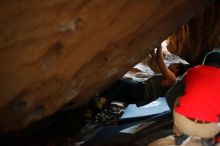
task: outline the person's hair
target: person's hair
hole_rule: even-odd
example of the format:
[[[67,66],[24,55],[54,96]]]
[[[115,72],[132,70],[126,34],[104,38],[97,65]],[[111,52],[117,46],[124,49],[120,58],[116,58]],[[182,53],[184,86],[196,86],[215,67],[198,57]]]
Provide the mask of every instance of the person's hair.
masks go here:
[[[178,71],[176,75],[177,76],[182,76],[190,66],[189,64],[185,64],[180,62],[178,65]]]
[[[176,76],[182,76],[190,66],[189,64],[181,63],[183,62],[179,62],[177,63],[172,63],[168,66],[169,70],[171,70],[173,72],[171,68],[170,68],[172,65],[176,65],[174,66],[176,70],[176,72],[174,72]]]
[[[214,50],[206,54],[203,60],[203,65],[214,66],[220,68],[220,50]]]

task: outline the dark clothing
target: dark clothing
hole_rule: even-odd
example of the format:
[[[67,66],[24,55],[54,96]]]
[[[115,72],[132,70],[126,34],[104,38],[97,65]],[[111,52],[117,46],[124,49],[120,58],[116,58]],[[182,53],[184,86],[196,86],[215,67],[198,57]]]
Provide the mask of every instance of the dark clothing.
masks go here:
[[[166,96],[167,103],[169,106],[171,111],[173,111],[174,105],[175,102],[177,98],[184,95],[185,93],[185,81],[182,79],[177,79],[176,83],[168,90],[165,96]]]
[[[140,82],[128,80],[119,80],[114,83],[111,87],[104,91],[101,95],[109,98],[116,101],[125,102],[131,104],[135,104],[138,106],[142,106],[151,102],[155,100],[159,97],[164,97],[169,87],[163,87],[161,84],[163,77],[161,74],[158,74],[151,77],[145,81],[144,82]]]
[[[155,100],[159,97],[165,97],[165,95],[167,91],[170,87],[166,87],[162,86],[162,84],[161,83],[164,78],[162,74],[157,74],[149,78],[144,82],[145,92],[144,98],[142,98],[142,100],[137,103],[137,106],[142,106]]]
[[[111,100],[122,102],[125,102],[130,104],[134,104],[141,100],[144,96],[145,92],[144,84],[141,82],[132,81],[128,80],[117,80],[111,87],[105,90],[104,91],[101,95],[102,96],[104,96]]]

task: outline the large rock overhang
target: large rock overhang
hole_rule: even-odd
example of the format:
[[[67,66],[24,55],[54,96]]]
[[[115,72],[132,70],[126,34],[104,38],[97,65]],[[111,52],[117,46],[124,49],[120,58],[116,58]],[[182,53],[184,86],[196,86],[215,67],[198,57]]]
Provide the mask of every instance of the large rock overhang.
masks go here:
[[[207,0],[155,0],[149,1],[145,0],[93,0],[89,1],[85,0],[46,0],[42,1],[38,0],[15,0],[11,1],[3,0],[0,3],[0,69],[0,131],[9,131],[25,127],[30,124],[52,114],[68,103],[72,102],[76,107],[87,102],[89,98],[101,89],[119,78],[133,66],[143,59],[148,52],[174,32],[181,26],[211,3],[213,1]]]

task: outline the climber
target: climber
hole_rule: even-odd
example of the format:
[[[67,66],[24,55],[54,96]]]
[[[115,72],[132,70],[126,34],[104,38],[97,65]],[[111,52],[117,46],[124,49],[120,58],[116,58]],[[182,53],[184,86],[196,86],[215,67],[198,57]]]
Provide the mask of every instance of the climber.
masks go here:
[[[175,85],[173,85],[167,93],[166,96],[167,101],[170,107],[173,111],[174,123],[174,127],[176,135],[184,134],[190,136],[194,136],[199,137],[206,140],[206,141],[211,146],[213,141],[207,140],[213,137],[220,132],[220,91],[219,93],[220,85],[220,50],[215,50],[206,54],[202,65],[195,66],[187,71],[181,79],[177,81]]]
[[[147,80],[143,82],[132,81],[128,80],[124,80],[124,79],[116,81],[111,87],[105,90],[101,93],[101,96],[104,96],[112,99],[118,101],[122,101],[131,104],[136,104],[137,106],[141,106],[151,102],[155,100],[159,97],[164,97],[168,89],[174,84],[176,80],[176,76],[178,76],[184,73],[188,67],[188,65],[180,63],[171,64],[168,68],[164,62],[163,54],[162,51],[161,47],[157,47],[157,51],[155,53],[154,49],[150,54],[149,64],[152,70],[157,73],[161,73],[160,74],[156,74],[151,77]]]

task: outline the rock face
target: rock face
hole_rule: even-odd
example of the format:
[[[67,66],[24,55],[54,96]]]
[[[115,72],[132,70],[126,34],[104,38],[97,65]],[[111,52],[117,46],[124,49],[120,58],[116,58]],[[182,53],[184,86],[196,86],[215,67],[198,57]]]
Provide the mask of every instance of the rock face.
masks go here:
[[[150,1],[136,0],[73,0],[15,0],[11,1],[5,0],[1,0],[0,3],[0,92],[0,131],[10,131],[25,127],[34,122],[44,117],[52,114],[68,103],[72,103],[75,106],[85,103],[93,95],[102,88],[123,75],[128,69],[142,60],[149,51],[168,37],[170,33],[174,32],[184,23],[206,7],[210,2],[210,0],[178,0],[154,0]]]
[[[168,46],[168,50],[174,54],[178,55],[179,56],[187,61],[192,64],[196,64],[199,63],[205,54],[207,52],[215,48],[220,48],[220,2],[216,0],[215,4],[208,7],[200,14],[195,17],[195,18],[191,19],[188,23],[184,25],[175,33],[170,36],[169,39],[170,42]]]

